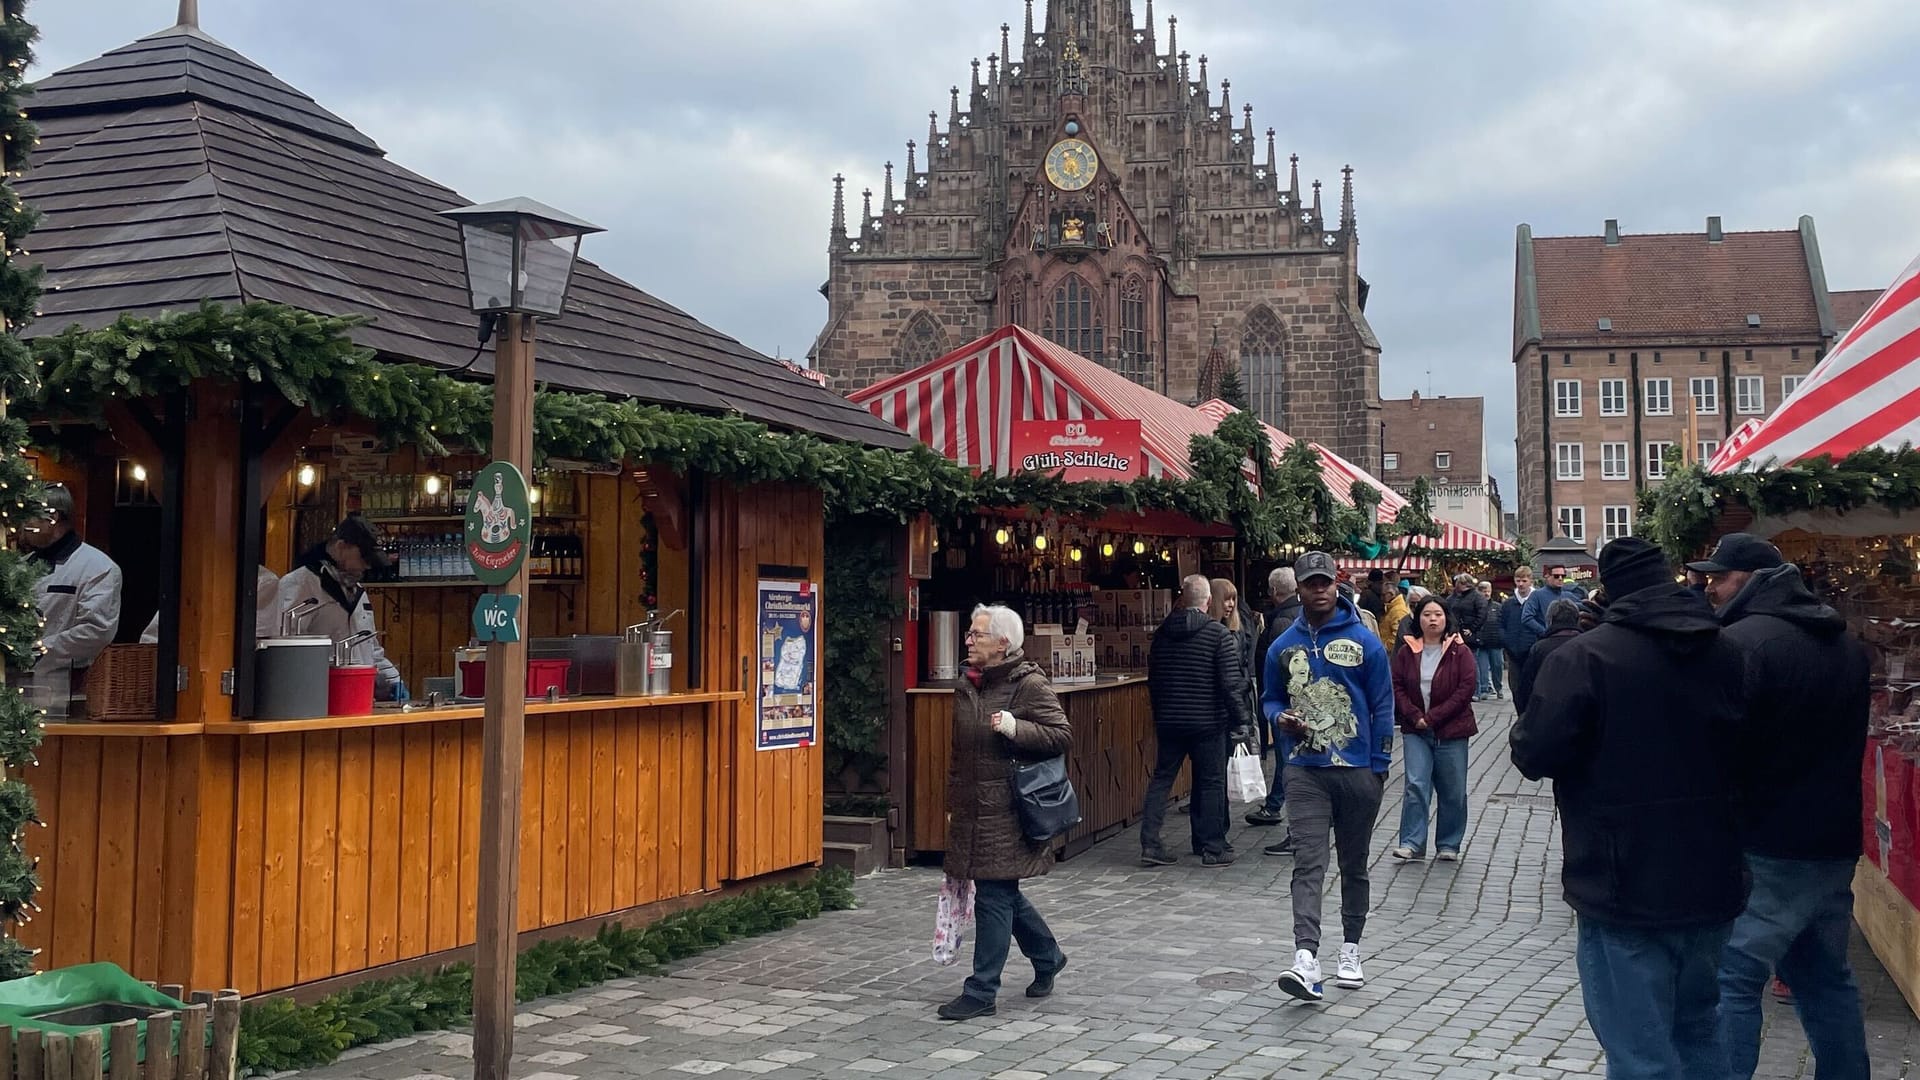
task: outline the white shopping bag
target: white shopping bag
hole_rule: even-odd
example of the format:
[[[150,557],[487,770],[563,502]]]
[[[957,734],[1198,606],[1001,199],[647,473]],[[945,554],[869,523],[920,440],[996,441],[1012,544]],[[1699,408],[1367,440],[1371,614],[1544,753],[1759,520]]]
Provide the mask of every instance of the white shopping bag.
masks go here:
[[[1260,757],[1250,751],[1243,745],[1237,745],[1229,761],[1227,788],[1230,801],[1242,803],[1264,801],[1268,791]]]
[[[942,966],[956,963],[963,942],[966,924],[972,922],[975,891],[973,880],[945,876],[939,891],[936,920],[936,932],[933,944],[933,958]]]

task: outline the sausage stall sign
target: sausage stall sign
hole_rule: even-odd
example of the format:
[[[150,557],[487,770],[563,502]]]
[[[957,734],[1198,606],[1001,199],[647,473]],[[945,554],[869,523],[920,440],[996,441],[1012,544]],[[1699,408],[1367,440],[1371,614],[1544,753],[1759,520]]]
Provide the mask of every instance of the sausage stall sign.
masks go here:
[[[1095,481],[1124,482],[1147,475],[1139,420],[1072,420],[1018,420],[1012,421],[1010,471],[1057,473],[1068,482]]]

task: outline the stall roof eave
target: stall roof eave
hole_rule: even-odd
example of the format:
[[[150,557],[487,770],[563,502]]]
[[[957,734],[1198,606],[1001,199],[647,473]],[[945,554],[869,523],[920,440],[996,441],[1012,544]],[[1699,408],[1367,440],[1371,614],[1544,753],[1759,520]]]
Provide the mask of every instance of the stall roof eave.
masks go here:
[[[439,212],[470,200],[390,161],[373,141],[241,55],[195,30],[173,27],[37,83],[29,112],[42,129],[32,171],[17,184],[22,197],[43,214],[29,247],[50,286],[29,337],[104,325],[124,312],[143,316],[194,308],[200,301],[281,303],[326,315],[359,315],[371,319],[352,336],[387,359],[459,369],[474,357],[476,317],[468,309],[458,229]],[[542,323],[536,376],[548,386],[709,413],[734,413],[770,427],[872,446],[903,448],[912,440],[813,380],[584,260],[577,267],[564,315]],[[490,354],[466,370],[490,375]]]

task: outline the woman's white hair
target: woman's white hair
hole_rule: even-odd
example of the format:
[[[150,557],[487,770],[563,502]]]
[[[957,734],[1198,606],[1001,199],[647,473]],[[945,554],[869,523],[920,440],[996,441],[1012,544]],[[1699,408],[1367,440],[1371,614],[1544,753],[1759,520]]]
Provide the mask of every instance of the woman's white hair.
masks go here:
[[[978,605],[971,614],[976,618],[984,613],[988,618],[988,633],[1005,641],[1009,655],[1022,649],[1024,641],[1024,627],[1021,617],[1010,608],[1000,605]]]

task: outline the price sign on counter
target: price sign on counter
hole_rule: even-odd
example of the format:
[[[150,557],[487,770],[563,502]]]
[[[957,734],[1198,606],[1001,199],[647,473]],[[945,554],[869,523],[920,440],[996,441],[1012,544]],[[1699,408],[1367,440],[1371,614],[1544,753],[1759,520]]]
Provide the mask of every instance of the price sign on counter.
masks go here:
[[[528,486],[522,473],[511,463],[492,462],[476,474],[465,512],[464,547],[475,576],[486,585],[499,586],[509,583],[527,558],[533,525]]]
[[[522,597],[516,594],[485,593],[480,596],[473,613],[472,621],[478,642],[514,642],[521,640],[520,615]]]

